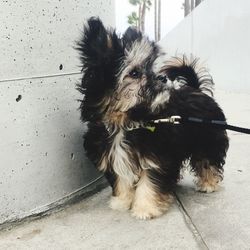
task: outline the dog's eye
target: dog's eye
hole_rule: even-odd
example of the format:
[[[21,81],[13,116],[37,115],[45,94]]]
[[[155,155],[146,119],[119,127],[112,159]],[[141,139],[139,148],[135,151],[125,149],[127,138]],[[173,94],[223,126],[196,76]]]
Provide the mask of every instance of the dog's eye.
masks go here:
[[[129,72],[129,76],[135,79],[137,79],[141,77],[142,75],[142,74],[139,70],[135,69],[133,69],[133,70]]]
[[[158,75],[156,79],[164,83],[167,83],[168,80],[166,75],[159,75],[159,77]]]

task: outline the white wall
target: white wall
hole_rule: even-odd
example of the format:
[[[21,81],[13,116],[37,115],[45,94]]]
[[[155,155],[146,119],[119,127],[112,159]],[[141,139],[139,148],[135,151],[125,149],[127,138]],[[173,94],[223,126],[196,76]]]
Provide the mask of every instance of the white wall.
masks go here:
[[[185,53],[188,55],[192,54],[200,59],[209,68],[217,86],[215,87],[235,91],[245,91],[250,92],[249,67],[250,45],[250,0],[204,0],[199,6],[174,29],[161,41],[161,45],[168,51],[169,55]]]
[[[75,84],[80,79],[78,54],[73,48],[75,42],[80,36],[84,20],[90,16],[100,16],[105,24],[114,26],[114,0],[97,0],[93,1],[75,0],[68,1],[64,0],[37,1],[29,0],[16,0],[14,1],[0,1],[0,8],[0,118],[0,224],[10,220],[21,218],[32,213],[46,209],[48,205],[80,189],[99,175],[85,157],[82,145],[82,137],[85,127],[80,123],[77,99],[81,96],[75,89]],[[59,70],[62,63],[63,68]]]

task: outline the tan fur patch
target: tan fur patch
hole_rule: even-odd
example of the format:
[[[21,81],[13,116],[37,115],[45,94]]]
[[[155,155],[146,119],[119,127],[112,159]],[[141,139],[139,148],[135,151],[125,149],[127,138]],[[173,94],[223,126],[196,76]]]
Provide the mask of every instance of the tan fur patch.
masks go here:
[[[172,200],[172,199],[171,195],[167,194],[161,194],[157,192],[157,188],[152,183],[149,179],[146,173],[146,171],[143,171],[142,175],[138,183],[136,188],[134,200],[132,206],[132,215],[137,218],[140,219],[152,219],[152,218],[161,216],[169,207]]]
[[[140,164],[141,169],[145,170],[150,169],[160,169],[159,164],[158,162],[157,164],[157,161],[151,157],[151,159],[149,158],[143,157],[139,155],[138,157]]]
[[[130,209],[134,196],[134,187],[131,186],[131,185],[121,178],[118,177],[118,178],[115,185],[114,192],[114,196],[112,196],[110,202],[110,206],[112,209],[122,211]]]
[[[102,113],[107,112],[105,111],[110,104],[111,100],[111,98],[107,96],[105,96],[102,100],[94,105],[95,107],[99,107],[99,111],[100,109],[99,113]]]
[[[110,123],[115,125],[119,127],[124,125],[127,118],[127,114],[124,112],[116,111],[118,112],[113,112],[107,115],[106,119],[105,119],[107,123]]]
[[[221,175],[215,167],[211,166],[209,166],[209,162],[206,160],[196,164],[202,164],[202,167],[199,167],[200,170],[197,172],[196,189],[197,191],[209,193],[213,192],[218,190],[219,185],[218,185],[221,180],[222,180],[222,176]]]
[[[110,50],[111,49],[113,45],[112,42],[111,37],[109,36],[107,36],[107,46]]]
[[[144,76],[143,76],[139,79],[134,79],[126,75],[120,77],[119,84],[112,96],[111,110],[109,111],[112,112],[118,110],[124,112],[128,111],[131,107],[135,106],[136,104],[139,100],[139,92],[141,88],[145,83],[146,85],[146,80]]]
[[[151,44],[148,40],[148,39],[145,38],[139,41],[138,40],[134,42],[132,47],[131,50],[127,51],[125,51],[126,57],[125,62],[127,65],[131,65],[132,64],[135,66],[143,64],[148,57],[149,56],[151,55],[153,50],[153,46]]]
[[[119,110],[125,112],[138,103],[140,96],[139,92],[142,87],[147,83],[147,78],[144,73],[140,78],[136,79],[132,78],[129,73],[135,68],[138,67],[139,69],[144,66],[145,62],[152,53],[153,51],[153,47],[151,43],[146,39],[142,39],[142,40],[134,42],[131,49],[125,51],[125,58],[117,75],[119,84],[113,96],[112,105],[114,110]]]
[[[97,166],[97,167],[100,171],[105,172],[107,170],[108,166],[108,159],[106,155],[106,152],[103,153],[105,154],[103,154],[101,159]]]

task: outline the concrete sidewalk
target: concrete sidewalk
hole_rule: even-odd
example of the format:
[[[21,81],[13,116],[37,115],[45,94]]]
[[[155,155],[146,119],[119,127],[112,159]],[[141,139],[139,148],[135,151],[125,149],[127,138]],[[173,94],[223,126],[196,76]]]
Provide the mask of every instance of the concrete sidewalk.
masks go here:
[[[225,167],[224,180],[219,191],[211,194],[198,193],[194,191],[193,179],[188,172],[178,186],[175,201],[168,213],[160,218],[148,221],[140,221],[132,218],[128,212],[119,212],[109,209],[107,204],[112,190],[108,188],[93,196],[52,215],[30,222],[0,233],[0,249],[100,249],[223,249],[227,250],[242,249],[250,249],[250,146],[250,136],[229,131],[230,141],[230,147]],[[228,122],[237,125],[250,127],[250,94],[245,94],[216,91],[216,98],[223,108],[228,118]]]

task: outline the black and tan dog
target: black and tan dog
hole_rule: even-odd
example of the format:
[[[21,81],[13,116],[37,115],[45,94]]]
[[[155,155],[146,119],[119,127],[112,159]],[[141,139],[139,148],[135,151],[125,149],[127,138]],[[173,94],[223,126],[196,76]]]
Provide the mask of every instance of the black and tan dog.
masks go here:
[[[133,216],[142,219],[152,218],[162,215],[169,207],[171,200],[171,193],[178,180],[183,161],[189,158],[191,167],[197,177],[197,190],[205,192],[212,192],[216,190],[218,183],[222,178],[226,153],[228,146],[228,138],[225,130],[201,127],[197,125],[182,124],[174,125],[161,124],[157,125],[154,131],[142,125],[151,120],[178,115],[182,117],[192,116],[205,119],[226,120],[223,112],[211,96],[213,83],[210,76],[201,71],[197,71],[196,62],[189,63],[186,59],[174,59],[159,68],[159,63],[162,53],[158,45],[144,37],[134,29],[129,28],[120,39],[112,29],[106,29],[98,18],[91,18],[85,26],[83,36],[78,46],[83,66],[83,77],[79,89],[83,94],[81,109],[82,120],[88,123],[88,130],[85,135],[84,146],[88,156],[100,171],[104,172],[113,189],[113,193],[110,204],[111,208],[121,210],[131,210]]]

